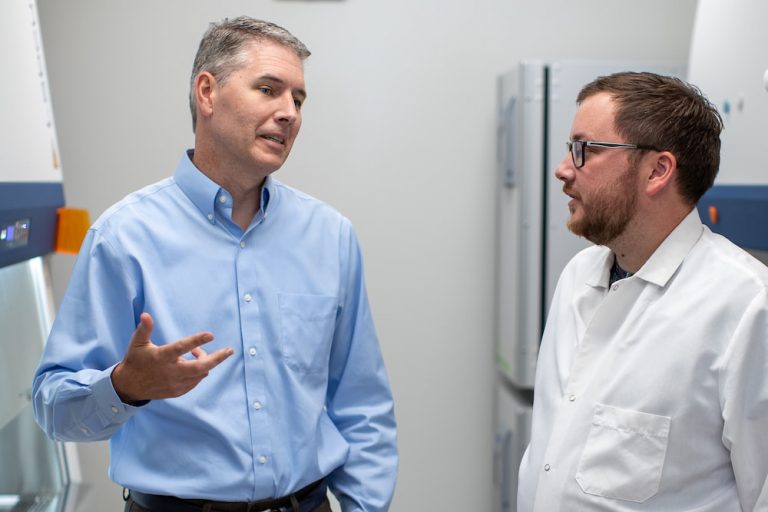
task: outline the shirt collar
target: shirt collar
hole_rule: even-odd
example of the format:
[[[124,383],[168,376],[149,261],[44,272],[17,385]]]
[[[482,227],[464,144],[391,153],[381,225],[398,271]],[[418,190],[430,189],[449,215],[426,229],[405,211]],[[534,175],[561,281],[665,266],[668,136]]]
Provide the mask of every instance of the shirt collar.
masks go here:
[[[192,161],[194,150],[190,149],[185,152],[176,168],[174,179],[179,187],[198,209],[203,214],[210,220],[217,208],[216,199],[224,193],[231,203],[231,195],[210,179],[197,168]],[[274,181],[271,176],[267,176],[261,191],[262,196],[260,206],[262,213],[266,214],[271,199],[274,195]]]
[[[595,258],[590,262],[590,266],[585,273],[587,285],[593,287],[607,288],[609,284],[611,268],[614,260],[614,256],[611,250],[604,246],[601,246],[599,256]]]
[[[666,238],[634,276],[661,287],[664,287],[677,270],[687,255],[701,236],[703,228],[697,209],[695,207]],[[592,265],[586,273],[586,282],[589,286],[607,288],[609,284],[610,272],[614,259],[614,254],[605,246],[604,251],[592,261]]]
[[[676,271],[703,233],[703,227],[697,209],[693,208],[691,212],[686,216],[654,252],[649,259],[637,273],[636,276],[663,288]]]

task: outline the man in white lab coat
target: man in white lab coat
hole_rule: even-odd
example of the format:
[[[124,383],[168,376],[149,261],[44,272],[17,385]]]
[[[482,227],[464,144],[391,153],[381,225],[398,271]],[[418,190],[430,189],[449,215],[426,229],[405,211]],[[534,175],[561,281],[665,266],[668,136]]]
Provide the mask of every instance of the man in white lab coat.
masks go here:
[[[621,73],[596,79],[581,91],[566,156],[555,171],[569,197],[569,229],[597,244],[574,257],[560,276],[541,344],[536,379],[531,443],[521,463],[518,511],[676,511],[718,512],[768,510],[768,269],[744,251],[701,224],[695,205],[717,176],[722,121],[714,107],[693,87],[677,79],[646,73]]]

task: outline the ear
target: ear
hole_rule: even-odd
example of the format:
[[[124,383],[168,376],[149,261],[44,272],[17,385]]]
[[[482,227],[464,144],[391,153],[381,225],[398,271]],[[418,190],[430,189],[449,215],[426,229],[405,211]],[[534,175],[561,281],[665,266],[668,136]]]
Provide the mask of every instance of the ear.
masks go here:
[[[646,186],[646,190],[649,196],[654,196],[665,190],[672,190],[668,187],[673,187],[675,178],[677,173],[677,163],[675,155],[668,151],[662,151],[660,152],[651,154],[649,163],[651,167]]]
[[[198,117],[209,117],[213,112],[213,107],[216,96],[217,84],[215,77],[211,73],[204,71],[197,75],[194,84],[194,89],[197,113]]]

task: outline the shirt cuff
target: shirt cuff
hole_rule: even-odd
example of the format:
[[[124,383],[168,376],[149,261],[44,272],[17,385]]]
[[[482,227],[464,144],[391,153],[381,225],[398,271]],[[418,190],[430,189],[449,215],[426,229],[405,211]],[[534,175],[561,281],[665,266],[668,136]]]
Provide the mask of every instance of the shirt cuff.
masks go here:
[[[149,401],[137,402],[133,404],[127,404],[122,401],[114,388],[111,378],[112,371],[116,365],[113,366],[103,371],[101,376],[91,384],[91,392],[99,411],[103,418],[107,419],[109,423],[118,424],[124,423],[138,410],[140,406],[145,405]]]

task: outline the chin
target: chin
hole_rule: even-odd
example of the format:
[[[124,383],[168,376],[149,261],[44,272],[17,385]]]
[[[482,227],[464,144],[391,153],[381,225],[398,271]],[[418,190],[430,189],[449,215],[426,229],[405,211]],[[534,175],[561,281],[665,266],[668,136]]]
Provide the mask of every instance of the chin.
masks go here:
[[[582,224],[581,219],[577,218],[574,214],[570,214],[572,215],[566,220],[566,225],[568,229],[576,234],[580,234],[582,230]]]
[[[270,174],[280,169],[285,162],[287,158],[265,158],[261,157],[253,160],[253,164],[255,168],[262,169],[268,174]]]

